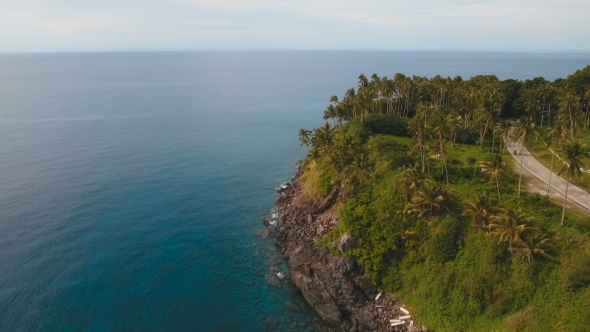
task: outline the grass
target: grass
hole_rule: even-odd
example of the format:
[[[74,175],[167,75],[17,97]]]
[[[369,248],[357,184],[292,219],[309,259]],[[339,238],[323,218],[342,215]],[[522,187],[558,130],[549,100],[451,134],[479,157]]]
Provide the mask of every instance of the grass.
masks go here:
[[[353,252],[380,289],[398,294],[413,311],[422,324],[435,331],[584,331],[590,324],[590,313],[585,310],[590,304],[590,219],[575,212],[567,211],[565,227],[560,227],[561,206],[540,195],[522,192],[520,200],[517,195],[518,172],[509,173],[500,183],[503,205],[515,209],[520,208],[535,220],[535,224],[551,237],[558,248],[557,263],[541,259],[533,263],[528,263],[508,253],[505,244],[472,228],[469,220],[461,216],[461,209],[458,204],[448,213],[408,223],[399,212],[403,205],[403,191],[396,182],[400,168],[382,168],[380,176],[341,204],[338,233],[347,232],[357,235],[361,247]],[[473,170],[479,161],[498,157],[479,150],[479,146],[456,144],[452,147],[447,143],[447,157],[453,160],[453,166],[449,168],[452,192],[462,201],[486,191],[493,201],[497,202],[495,183],[476,169],[475,176]],[[370,137],[366,145],[380,162],[398,157],[402,147],[415,163],[420,160],[409,153],[413,141],[408,138],[381,134]],[[328,168],[312,164],[306,181],[309,186],[318,180],[323,192],[332,176]],[[444,182],[438,157],[429,157],[430,171],[440,183]],[[503,157],[507,164],[514,166],[513,160],[507,154]],[[323,243],[329,243],[339,234],[333,234]],[[397,147],[395,154],[389,147]]]
[[[340,222],[335,231],[317,242],[328,246],[345,231],[357,236],[360,246],[346,254],[354,256],[380,290],[394,293],[401,297],[421,323],[435,331],[585,331],[590,324],[590,246],[590,218],[568,209],[564,226],[560,226],[562,207],[543,195],[522,192],[519,198],[517,191],[519,174],[512,156],[504,151],[503,161],[514,170],[500,180],[501,205],[497,195],[496,184],[478,169],[480,161],[497,159],[499,155],[480,150],[479,146],[447,143],[445,147],[449,170],[449,187],[441,163],[442,159],[431,152],[427,161],[429,174],[439,183],[421,182],[400,174],[409,166],[422,164],[419,155],[412,153],[413,139],[391,135],[387,126],[377,127],[369,131],[357,130],[364,138],[357,151],[368,154],[375,167],[370,180],[358,182],[339,206]],[[525,261],[522,251],[517,254],[508,250],[508,244],[480,227],[476,228],[473,220],[462,215],[464,202],[486,191],[491,205],[519,211],[532,218],[532,225],[558,249],[548,251],[553,260],[537,255],[532,262]],[[314,197],[324,196],[332,184],[350,175],[336,172],[328,157],[309,163],[302,179],[304,190]],[[419,201],[426,198],[447,205],[433,213],[432,204],[429,213]],[[536,141],[530,145],[541,154],[548,152]],[[414,183],[426,190],[415,189],[408,183]]]

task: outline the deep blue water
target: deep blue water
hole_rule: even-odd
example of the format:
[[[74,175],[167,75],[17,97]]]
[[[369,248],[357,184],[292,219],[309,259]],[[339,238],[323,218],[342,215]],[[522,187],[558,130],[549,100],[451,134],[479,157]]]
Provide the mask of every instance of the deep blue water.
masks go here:
[[[501,78],[559,78],[590,64],[590,54],[382,52],[247,52],[239,53],[114,53],[92,54],[0,54],[0,331],[173,331],[262,331],[266,317],[276,318],[282,330],[295,325],[298,330],[311,329],[306,323],[314,316],[311,312],[292,313],[285,309],[284,301],[301,302],[287,287],[278,289],[267,286],[263,277],[269,270],[264,261],[277,252],[271,241],[255,237],[263,228],[261,218],[275,201],[274,187],[292,177],[295,163],[305,155],[297,140],[297,129],[318,127],[330,96],[355,85],[359,73],[392,77],[395,72],[422,76],[494,74]]]

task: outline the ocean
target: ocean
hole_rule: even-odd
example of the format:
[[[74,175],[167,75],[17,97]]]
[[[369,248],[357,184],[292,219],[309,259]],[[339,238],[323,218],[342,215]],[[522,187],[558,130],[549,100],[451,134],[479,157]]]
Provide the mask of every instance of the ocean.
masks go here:
[[[356,86],[359,73],[393,77],[394,72],[424,76],[444,76],[493,74],[501,78],[525,79],[540,76],[553,80],[590,64],[590,53],[393,52],[244,52],[154,53],[88,53],[0,54],[0,331],[264,331],[267,325],[277,325],[279,330],[314,331],[310,321],[315,315],[286,279],[280,289],[266,284],[264,275],[278,270],[289,272],[272,241],[256,235],[263,230],[262,219],[269,216],[276,196],[275,187],[289,180],[306,151],[298,144],[298,129],[321,126],[323,112],[333,94],[341,97],[347,88]]]

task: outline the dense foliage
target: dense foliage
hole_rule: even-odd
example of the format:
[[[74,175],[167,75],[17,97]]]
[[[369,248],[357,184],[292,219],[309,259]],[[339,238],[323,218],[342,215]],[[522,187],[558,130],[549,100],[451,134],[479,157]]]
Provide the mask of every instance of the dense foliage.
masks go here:
[[[301,129],[299,136],[302,144],[310,146],[302,179],[306,193],[313,197],[321,197],[337,186],[341,189],[340,222],[336,230],[321,242],[328,245],[345,232],[358,237],[360,247],[345,254],[355,256],[380,289],[397,293],[411,306],[423,324],[436,331],[584,331],[590,323],[590,271],[590,219],[556,204],[546,197],[521,191],[521,174],[511,172],[512,157],[503,155],[505,139],[520,140],[524,145],[535,140],[539,127],[552,131],[553,143],[558,142],[568,162],[564,168],[568,179],[579,174],[588,149],[575,138],[585,133],[590,115],[590,66],[564,79],[549,82],[541,78],[525,81],[509,80],[501,81],[493,76],[477,76],[470,79],[408,77],[397,73],[393,79],[360,76],[358,89],[349,89],[341,101],[334,95],[324,114],[325,125],[312,131]]]

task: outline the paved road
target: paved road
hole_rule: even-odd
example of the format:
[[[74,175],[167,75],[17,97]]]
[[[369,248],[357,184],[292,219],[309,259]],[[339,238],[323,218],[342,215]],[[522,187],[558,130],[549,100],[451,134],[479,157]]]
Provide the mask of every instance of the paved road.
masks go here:
[[[547,185],[549,181],[550,171],[533,157],[531,156],[525,146],[522,152],[523,167],[540,180]],[[589,211],[590,211],[590,193],[589,193],[570,183],[568,189],[568,203],[572,202]],[[557,193],[563,201],[564,192],[565,194],[566,181],[558,176],[554,173],[551,178],[551,192]],[[515,158],[517,167],[520,167],[520,155],[514,155],[514,151],[520,152],[521,146],[519,142],[506,142],[507,149],[509,150],[511,155]],[[554,168],[559,170],[562,165],[561,161],[556,158],[554,162]]]

